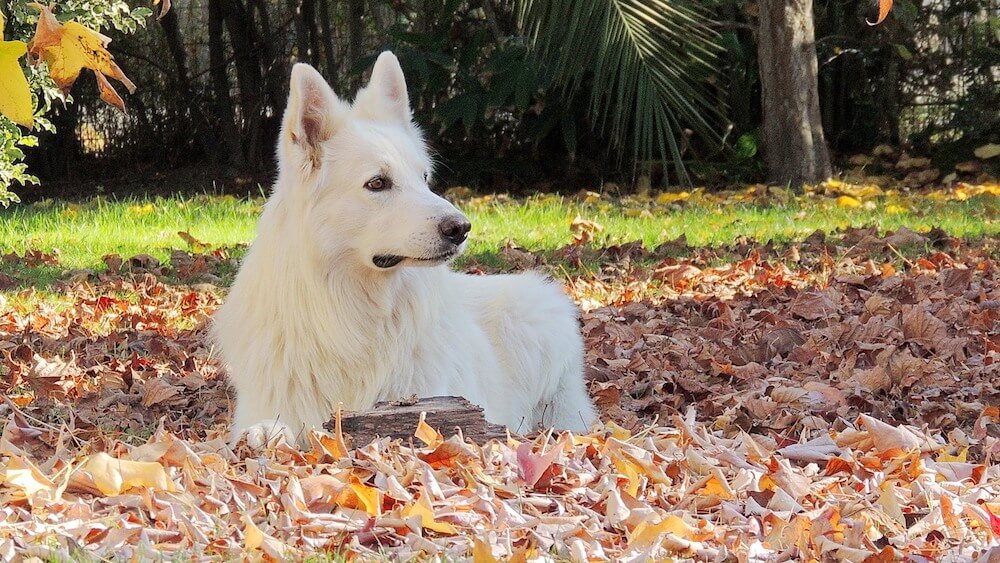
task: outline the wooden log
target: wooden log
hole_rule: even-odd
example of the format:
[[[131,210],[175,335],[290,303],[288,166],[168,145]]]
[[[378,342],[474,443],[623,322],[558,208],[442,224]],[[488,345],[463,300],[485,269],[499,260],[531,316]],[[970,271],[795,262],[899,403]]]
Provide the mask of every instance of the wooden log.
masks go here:
[[[466,439],[482,444],[491,439],[506,437],[505,427],[487,422],[482,409],[461,397],[450,396],[427,397],[388,402],[379,402],[371,410],[362,412],[343,412],[341,420],[342,432],[351,436],[355,447],[362,446],[379,437],[407,440],[413,436],[419,422],[421,413],[425,413],[425,422],[447,438],[458,433],[458,428]],[[331,419],[323,425],[329,431],[334,431],[335,421]]]

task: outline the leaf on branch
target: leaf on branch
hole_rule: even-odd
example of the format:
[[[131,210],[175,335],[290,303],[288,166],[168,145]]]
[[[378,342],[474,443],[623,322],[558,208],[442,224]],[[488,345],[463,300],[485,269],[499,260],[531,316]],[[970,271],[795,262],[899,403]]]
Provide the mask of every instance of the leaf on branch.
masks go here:
[[[124,102],[105,77],[113,78],[123,83],[130,93],[135,92],[136,86],[122,71],[106,48],[111,39],[78,23],[72,21],[62,24],[56,19],[49,7],[34,2],[32,6],[39,10],[40,14],[34,38],[28,46],[29,59],[36,65],[43,61],[47,63],[50,75],[64,94],[68,94],[83,68],[92,69],[96,74],[102,99],[124,111]]]
[[[153,5],[160,5],[160,11],[157,17],[158,20],[163,18],[167,12],[171,9],[171,0],[153,0]]]
[[[95,71],[95,75],[99,90],[101,99],[107,103],[118,108],[120,110],[127,113],[123,99],[120,96],[107,79],[102,73]]]
[[[33,124],[33,106],[29,86],[19,62],[20,57],[27,52],[26,44],[21,41],[3,41],[2,36],[5,24],[2,14],[0,14],[0,113],[20,125],[30,128]]]
[[[893,4],[892,0],[878,0],[878,7],[879,11],[877,20],[873,22],[866,19],[866,23],[871,26],[877,25],[883,22],[889,13],[891,9]]]

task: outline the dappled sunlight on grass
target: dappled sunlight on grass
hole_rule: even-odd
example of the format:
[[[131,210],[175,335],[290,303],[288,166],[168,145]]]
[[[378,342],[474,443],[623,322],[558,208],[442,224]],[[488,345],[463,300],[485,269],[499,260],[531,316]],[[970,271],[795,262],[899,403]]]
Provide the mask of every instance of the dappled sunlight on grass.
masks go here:
[[[966,186],[917,194],[834,182],[801,193],[755,185],[739,191],[713,193],[702,190],[616,197],[586,191],[571,197],[546,194],[517,199],[502,195],[477,196],[459,189],[450,190],[446,195],[468,214],[474,226],[468,254],[488,257],[509,242],[533,251],[551,251],[574,242],[571,225],[576,218],[601,228],[587,235],[587,244],[601,248],[638,240],[651,249],[683,235],[690,246],[719,246],[746,236],[760,241],[791,242],[804,239],[816,230],[831,232],[849,227],[873,226],[883,232],[904,227],[923,233],[936,226],[959,238],[976,238],[1000,233],[996,219],[1000,203],[1000,189],[995,186]],[[145,253],[165,262],[173,249],[188,249],[190,245],[179,233],[187,233],[213,247],[226,247],[252,242],[263,198],[240,199],[229,196],[198,196],[148,199],[114,200],[98,197],[81,203],[47,200],[0,211],[0,250],[5,253],[35,250],[57,254],[59,265],[36,268],[32,275],[46,281],[59,275],[63,269],[103,267],[102,256],[114,254],[126,257]],[[19,265],[4,265],[5,270],[17,276]]]

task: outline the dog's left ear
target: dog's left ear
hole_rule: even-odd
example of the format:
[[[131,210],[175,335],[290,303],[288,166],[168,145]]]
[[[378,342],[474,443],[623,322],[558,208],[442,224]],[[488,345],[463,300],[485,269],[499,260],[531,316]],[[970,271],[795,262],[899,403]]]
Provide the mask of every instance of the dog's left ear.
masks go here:
[[[402,69],[396,56],[391,51],[383,51],[375,62],[370,80],[367,86],[358,92],[355,102],[355,108],[366,118],[374,120],[402,122],[408,124],[411,119],[411,112],[405,79]]]

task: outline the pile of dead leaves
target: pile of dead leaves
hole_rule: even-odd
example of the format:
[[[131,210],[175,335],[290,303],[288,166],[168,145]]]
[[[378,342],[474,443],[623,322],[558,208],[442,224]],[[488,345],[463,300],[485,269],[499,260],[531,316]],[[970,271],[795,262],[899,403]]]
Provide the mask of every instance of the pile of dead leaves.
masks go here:
[[[109,439],[80,444],[69,431],[31,422],[9,404],[0,450],[6,460],[0,487],[0,556],[69,560],[82,554],[99,558],[296,558],[319,551],[365,558],[405,560],[430,556],[481,561],[544,559],[658,559],[686,557],[702,560],[785,560],[892,561],[905,554],[917,560],[995,560],[1000,529],[1000,468],[989,459],[976,463],[966,460],[967,443],[864,417],[828,429],[805,432],[795,444],[744,432],[731,436],[697,423],[694,411],[634,434],[612,424],[591,434],[493,440],[483,445],[432,439],[423,447],[385,439],[345,452],[342,436],[313,433],[309,452],[281,446],[254,456],[232,451],[219,440],[186,443],[162,428],[138,448]],[[999,440],[983,435],[980,443],[996,455]]]
[[[227,252],[194,245],[162,264],[151,257],[106,257],[107,270],[71,272],[45,296],[30,289],[7,293],[0,311],[0,412],[6,424],[0,443],[0,557],[117,557],[296,558],[315,551],[399,559],[427,556],[492,560],[640,558],[869,560],[997,558],[1000,539],[1000,390],[1000,296],[995,241],[962,242],[939,231],[880,233],[873,229],[851,229],[835,236],[818,233],[795,245],[763,245],[744,239],[722,249],[690,248],[682,238],[649,250],[637,242],[596,249],[583,240],[544,256],[509,245],[499,253],[512,269],[599,261],[600,268],[567,277],[567,288],[582,307],[590,389],[606,423],[588,435],[517,437],[477,445],[418,431],[423,446],[385,439],[347,450],[342,436],[316,433],[310,452],[282,446],[261,453],[229,448],[223,441],[231,405],[230,392],[205,335],[208,320],[222,299],[216,282],[236,265]],[[4,262],[57,268],[57,254],[5,255]],[[597,228],[582,219],[575,226],[582,239]]]
[[[619,273],[604,280],[576,280],[576,289],[593,308],[584,319],[588,363],[595,379],[591,390],[605,411],[626,427],[637,427],[653,417],[670,418],[691,403],[717,425],[794,436],[864,412],[892,422],[926,424],[944,431],[968,432],[986,408],[998,405],[1000,374],[1000,282],[993,246],[934,253],[907,263],[903,272],[875,257],[904,242],[931,245],[929,239],[906,230],[880,238],[874,231],[853,230],[839,248],[816,238],[806,252],[795,247],[782,251],[754,248],[745,260],[712,267],[703,261],[666,259],[650,271],[632,272],[632,293],[646,298],[636,301],[610,280],[624,278]],[[766,259],[761,251],[802,261],[815,260],[809,269],[792,269],[782,262]]]

